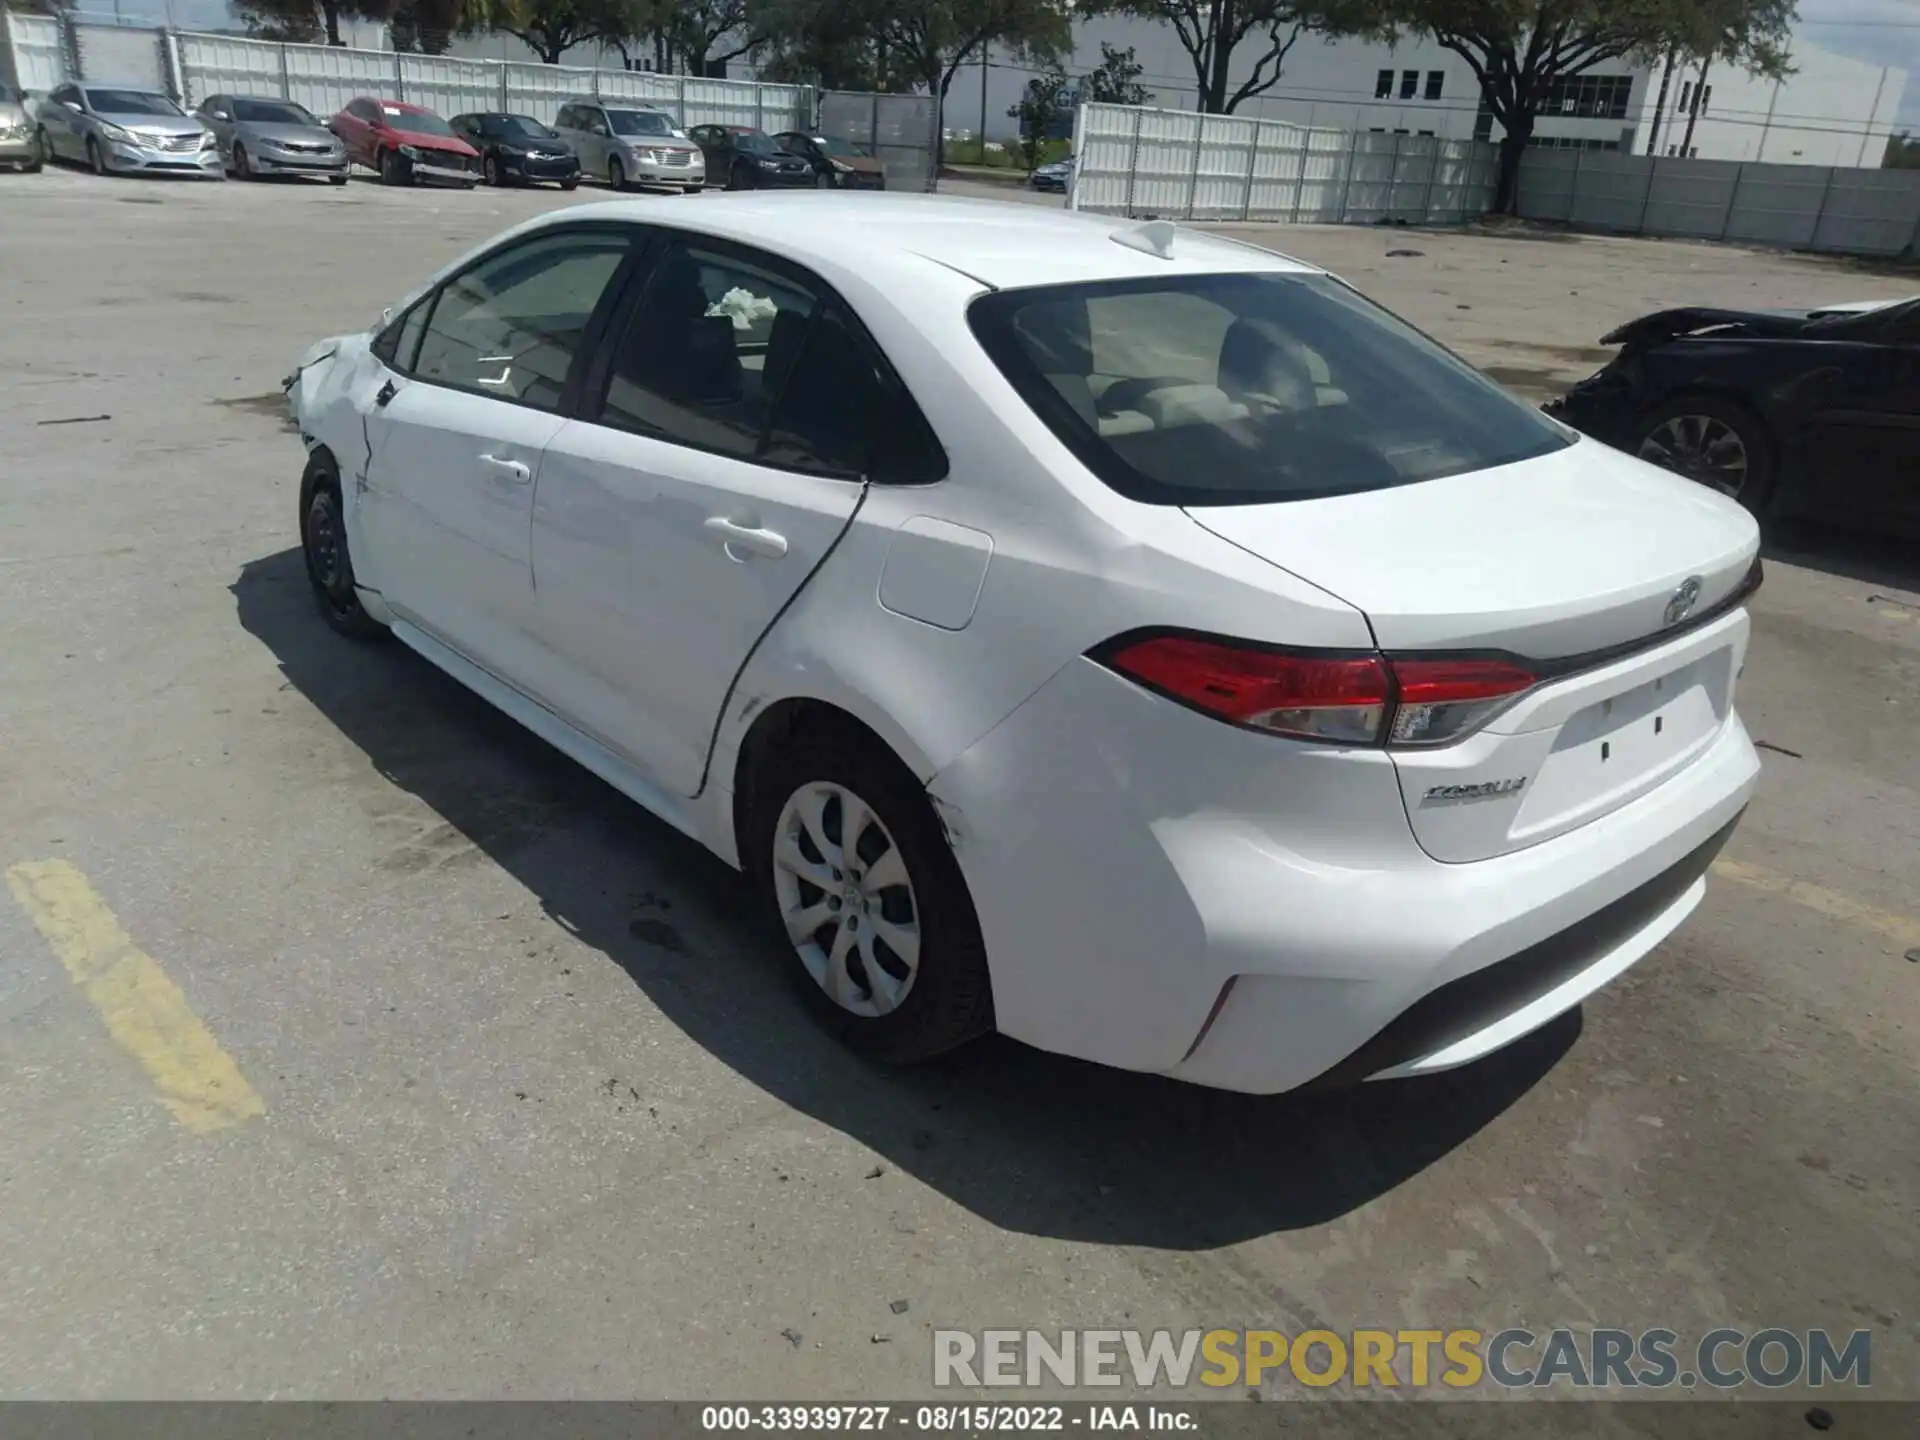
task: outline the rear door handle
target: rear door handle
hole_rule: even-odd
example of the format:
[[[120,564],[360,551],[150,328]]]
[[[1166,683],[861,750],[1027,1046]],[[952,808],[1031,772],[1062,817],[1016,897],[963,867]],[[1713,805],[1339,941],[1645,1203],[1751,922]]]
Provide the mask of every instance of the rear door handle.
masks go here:
[[[710,533],[720,538],[730,558],[738,560],[745,558],[734,553],[737,549],[776,559],[784,557],[789,550],[785,537],[771,530],[739,524],[723,516],[714,516],[705,521],[704,528]]]
[[[491,469],[508,477],[516,483],[523,484],[530,482],[532,475],[530,467],[521,461],[489,454],[479,456],[482,463]]]

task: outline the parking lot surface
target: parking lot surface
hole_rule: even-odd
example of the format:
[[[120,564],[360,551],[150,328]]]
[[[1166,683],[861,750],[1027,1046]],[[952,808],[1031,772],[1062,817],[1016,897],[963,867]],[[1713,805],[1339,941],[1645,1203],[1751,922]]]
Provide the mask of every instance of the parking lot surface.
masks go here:
[[[57,169],[0,181],[0,870],[0,1391],[11,1397],[911,1397],[930,1393],[933,1328],[1575,1326],[1872,1330],[1875,1394],[1920,1396],[1920,549],[1816,532],[1773,554],[1739,702],[1768,767],[1694,921],[1575,1017],[1476,1067],[1431,1080],[1268,1100],[1204,1091],[985,1042],[933,1068],[895,1074],[846,1055],[808,1023],[731,873],[398,646],[353,647],[313,613],[295,540],[300,445],[283,423],[278,381],[312,339],[364,326],[438,264],[526,214],[603,195],[115,181]],[[1911,293],[1920,282],[1795,257],[1591,237],[1260,227],[1229,232],[1327,265],[1532,397],[1596,369],[1605,329],[1663,304],[1799,305]],[[140,1062],[157,1012],[186,1068]]]

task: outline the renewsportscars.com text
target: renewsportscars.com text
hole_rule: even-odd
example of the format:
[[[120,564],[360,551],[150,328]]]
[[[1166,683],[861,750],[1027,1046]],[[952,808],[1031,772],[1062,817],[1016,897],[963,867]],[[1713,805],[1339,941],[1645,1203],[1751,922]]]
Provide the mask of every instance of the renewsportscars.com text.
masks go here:
[[[1668,1328],[1633,1331],[1597,1327],[1537,1332],[1513,1327],[1488,1334],[1477,1329],[1306,1331],[1293,1335],[1274,1330],[1147,1331],[1127,1330],[936,1330],[933,1335],[933,1383],[941,1387],[1113,1387],[1160,1388],[1257,1386],[1269,1378],[1314,1387],[1397,1388],[1497,1386],[1501,1388],[1674,1389],[1849,1385],[1864,1388],[1871,1384],[1871,1332],[1859,1329],[1837,1337],[1824,1330],[1717,1328],[1689,1342]]]

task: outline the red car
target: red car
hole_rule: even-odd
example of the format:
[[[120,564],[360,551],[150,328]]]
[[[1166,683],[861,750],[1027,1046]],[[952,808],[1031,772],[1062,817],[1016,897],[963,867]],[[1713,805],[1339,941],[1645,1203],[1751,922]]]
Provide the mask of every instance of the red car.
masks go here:
[[[472,189],[481,177],[478,151],[457,135],[445,119],[421,107],[372,97],[354,99],[329,122],[329,130],[341,140],[351,161],[377,171],[383,183],[395,186],[434,181]]]

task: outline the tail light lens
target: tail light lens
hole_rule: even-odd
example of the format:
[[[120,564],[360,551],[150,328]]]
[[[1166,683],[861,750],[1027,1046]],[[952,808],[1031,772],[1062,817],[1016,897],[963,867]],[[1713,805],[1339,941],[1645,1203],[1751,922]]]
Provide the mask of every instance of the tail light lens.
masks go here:
[[[1489,659],[1435,659],[1395,658],[1388,662],[1396,682],[1397,701],[1387,743],[1408,746],[1443,744],[1476,730],[1538,681],[1533,674],[1508,662]]]
[[[1098,662],[1159,693],[1229,723],[1299,739],[1354,745],[1430,746],[1448,743],[1479,727],[1537,681],[1537,677],[1511,662],[1488,659],[1426,659],[1276,650],[1223,639],[1162,635],[1116,642],[1093,653]]]

